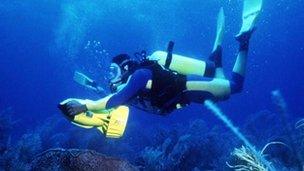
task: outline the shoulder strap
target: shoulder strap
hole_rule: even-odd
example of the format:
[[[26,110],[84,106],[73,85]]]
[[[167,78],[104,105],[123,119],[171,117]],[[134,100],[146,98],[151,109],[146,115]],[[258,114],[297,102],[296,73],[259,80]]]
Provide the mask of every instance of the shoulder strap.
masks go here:
[[[165,68],[168,69],[169,69],[170,63],[171,65],[172,57],[172,53],[174,45],[174,42],[172,41],[170,41],[167,48],[167,56],[165,64]]]

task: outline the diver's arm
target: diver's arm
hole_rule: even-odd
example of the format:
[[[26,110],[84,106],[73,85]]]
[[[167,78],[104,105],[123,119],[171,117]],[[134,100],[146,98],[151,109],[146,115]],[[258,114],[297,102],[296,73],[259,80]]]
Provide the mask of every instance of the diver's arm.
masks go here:
[[[99,100],[94,101],[92,100],[85,100],[85,103],[88,110],[91,111],[103,110],[106,109],[106,104],[109,99],[114,95],[112,94],[111,94],[107,96],[103,98],[102,98]]]
[[[136,95],[139,91],[145,88],[148,81],[152,78],[152,74],[150,70],[146,69],[140,69],[136,71],[135,71],[129,79],[124,87],[116,93],[112,94],[109,95],[99,100],[95,101],[87,100],[86,103],[87,109],[93,111],[99,110],[108,109],[124,104],[131,98]]]

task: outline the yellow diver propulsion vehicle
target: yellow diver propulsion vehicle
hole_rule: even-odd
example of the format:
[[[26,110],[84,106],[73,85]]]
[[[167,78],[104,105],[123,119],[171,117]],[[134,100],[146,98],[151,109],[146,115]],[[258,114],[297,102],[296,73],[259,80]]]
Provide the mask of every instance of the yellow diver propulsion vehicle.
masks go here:
[[[108,138],[119,138],[123,136],[127,123],[129,112],[129,108],[126,106],[120,106],[114,109],[109,110],[95,111],[94,112],[90,111],[73,116],[69,115],[69,114],[64,112],[67,107],[66,103],[72,100],[76,100],[81,103],[85,102],[83,100],[75,99],[67,99],[59,104],[59,108],[63,113],[65,117],[73,123],[73,124],[86,129],[96,128]]]

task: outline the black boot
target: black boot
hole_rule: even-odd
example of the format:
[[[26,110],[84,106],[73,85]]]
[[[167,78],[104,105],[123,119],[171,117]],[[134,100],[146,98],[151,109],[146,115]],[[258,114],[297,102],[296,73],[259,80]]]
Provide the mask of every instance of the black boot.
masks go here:
[[[244,32],[240,34],[235,37],[238,42],[239,40],[240,45],[239,47],[239,51],[248,51],[249,45],[249,41],[253,32],[257,29],[255,28],[252,29],[246,32]]]
[[[214,62],[216,68],[222,67],[222,48],[219,44],[216,49],[211,53],[208,59],[213,62]]]

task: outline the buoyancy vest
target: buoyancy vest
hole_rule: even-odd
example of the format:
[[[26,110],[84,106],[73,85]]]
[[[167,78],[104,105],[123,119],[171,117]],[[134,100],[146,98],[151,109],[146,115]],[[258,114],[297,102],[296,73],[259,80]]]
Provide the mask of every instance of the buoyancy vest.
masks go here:
[[[153,113],[163,115],[167,114],[171,112],[176,108],[177,104],[185,105],[189,103],[182,97],[183,93],[186,89],[186,76],[165,68],[159,64],[155,61],[146,60],[141,63],[138,69],[149,69],[152,73],[152,86],[150,91],[141,91],[135,99],[135,106],[143,110]]]

